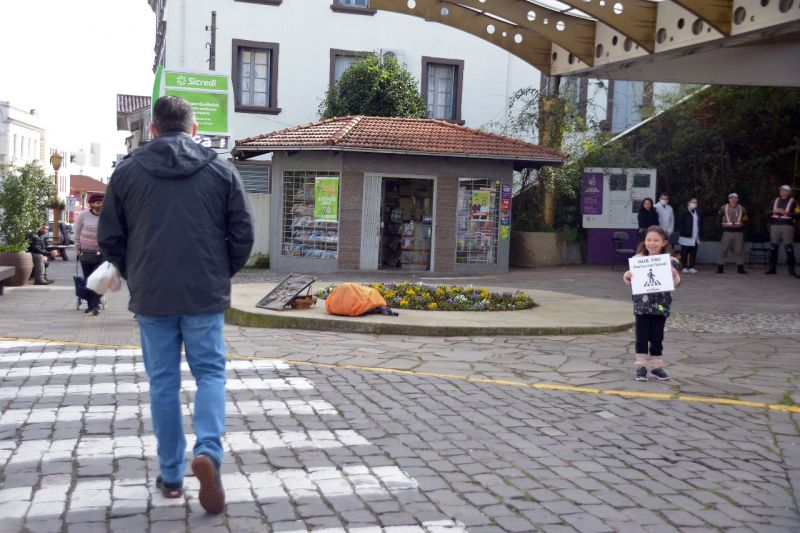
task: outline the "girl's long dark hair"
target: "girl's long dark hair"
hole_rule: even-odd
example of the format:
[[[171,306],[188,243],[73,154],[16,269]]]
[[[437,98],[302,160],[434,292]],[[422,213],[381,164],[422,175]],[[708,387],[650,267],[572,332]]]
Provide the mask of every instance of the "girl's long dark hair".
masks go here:
[[[645,203],[645,202],[649,201],[650,203],[650,209],[648,210],[652,210],[654,207],[654,203],[652,199],[652,198],[647,197],[642,200],[642,204],[640,206],[639,212],[641,212],[647,208],[644,207]]]
[[[665,247],[661,250],[660,254],[671,253],[671,248],[669,242],[669,238],[665,230],[660,227],[661,226],[653,225],[646,229],[644,236],[642,240],[639,244],[636,250],[636,255],[650,255],[645,245],[645,240],[648,234],[652,232],[658,233],[666,242]]]

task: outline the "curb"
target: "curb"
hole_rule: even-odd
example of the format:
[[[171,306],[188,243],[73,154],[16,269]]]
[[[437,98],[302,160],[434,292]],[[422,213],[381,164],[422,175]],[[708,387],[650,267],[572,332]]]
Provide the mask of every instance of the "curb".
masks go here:
[[[231,307],[225,313],[225,320],[227,324],[249,327],[295,329],[384,335],[465,337],[476,336],[536,336],[559,335],[586,335],[621,332],[633,328],[634,322],[603,326],[575,326],[553,327],[535,326],[529,327],[475,326],[444,326],[400,324],[365,322],[343,319],[338,320],[268,314],[254,313]]]

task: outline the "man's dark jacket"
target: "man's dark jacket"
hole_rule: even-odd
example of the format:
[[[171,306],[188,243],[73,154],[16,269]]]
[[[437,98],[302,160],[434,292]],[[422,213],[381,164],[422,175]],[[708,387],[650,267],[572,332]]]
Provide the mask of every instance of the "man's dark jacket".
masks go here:
[[[29,243],[28,252],[31,253],[46,255],[48,254],[44,240],[38,233],[32,233],[29,237]]]
[[[144,315],[170,315],[197,314],[223,311],[230,306],[231,278],[247,262],[254,240],[252,217],[240,176],[233,166],[219,158],[213,150],[198,145],[186,133],[170,132],[161,135],[122,160],[113,173],[107,190],[98,226],[98,243],[106,258],[117,267],[127,280],[130,293],[129,310]]]

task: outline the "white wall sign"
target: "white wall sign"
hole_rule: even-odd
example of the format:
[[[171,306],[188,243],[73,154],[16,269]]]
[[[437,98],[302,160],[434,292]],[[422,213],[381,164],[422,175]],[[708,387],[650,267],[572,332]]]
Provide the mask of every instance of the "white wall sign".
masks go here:
[[[631,285],[633,294],[644,294],[657,292],[674,291],[675,289],[672,274],[672,269],[671,258],[669,254],[654,255],[629,258],[629,268],[632,274]]]
[[[638,227],[637,216],[642,200],[646,197],[654,198],[656,188],[656,169],[589,168],[585,168],[583,174],[590,173],[602,174],[602,214],[583,214],[583,228],[634,229]]]
[[[73,212],[76,210],[77,206],[77,197],[73,196],[67,196],[65,200],[66,211],[69,212]]]

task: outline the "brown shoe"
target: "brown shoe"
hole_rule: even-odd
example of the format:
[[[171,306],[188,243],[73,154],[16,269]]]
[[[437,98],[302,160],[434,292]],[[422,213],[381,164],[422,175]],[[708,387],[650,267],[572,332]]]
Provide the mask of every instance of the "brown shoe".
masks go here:
[[[34,285],[48,285],[53,283],[53,281],[51,280],[44,279],[40,280],[36,280],[34,283]]]
[[[200,483],[199,500],[202,507],[209,513],[214,514],[218,514],[223,512],[225,507],[225,496],[220,474],[218,468],[213,460],[209,456],[200,454],[194,458],[191,464],[193,473]]]

